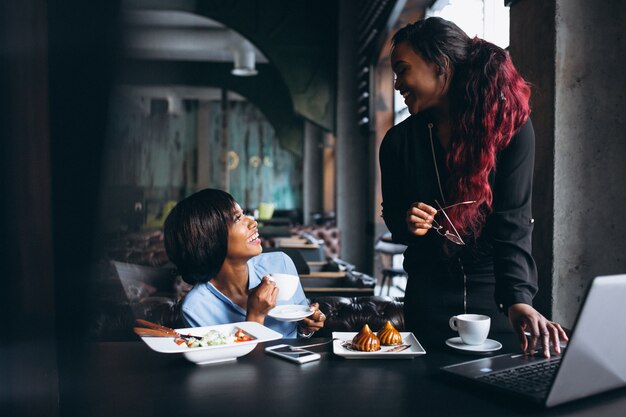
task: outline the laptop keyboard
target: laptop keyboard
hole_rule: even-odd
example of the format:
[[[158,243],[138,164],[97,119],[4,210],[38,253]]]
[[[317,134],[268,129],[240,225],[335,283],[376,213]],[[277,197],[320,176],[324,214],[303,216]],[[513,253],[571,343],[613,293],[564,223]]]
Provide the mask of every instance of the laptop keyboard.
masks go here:
[[[476,378],[480,381],[518,392],[543,395],[547,395],[553,379],[553,377],[560,364],[561,357],[559,355],[548,360],[499,371]]]

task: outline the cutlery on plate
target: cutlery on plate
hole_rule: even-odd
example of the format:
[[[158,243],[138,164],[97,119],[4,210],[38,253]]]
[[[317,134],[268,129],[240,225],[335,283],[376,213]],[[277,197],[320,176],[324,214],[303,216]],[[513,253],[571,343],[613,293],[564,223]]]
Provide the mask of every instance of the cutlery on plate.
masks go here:
[[[387,353],[392,352],[392,353],[404,351],[412,346],[409,344],[403,344],[390,347],[382,347],[380,350],[372,352],[364,352],[359,350],[352,347],[352,341],[345,341],[341,344],[343,348],[351,351],[365,353]]]
[[[409,348],[412,345],[406,344],[401,344],[403,345],[398,345],[384,351],[387,352],[400,352]]]
[[[161,325],[144,320],[140,319],[136,319],[136,323],[146,327],[134,327],[134,331],[137,335],[141,336],[158,337],[170,337],[187,339],[192,338],[200,339],[200,336],[184,335],[179,333],[175,330]]]

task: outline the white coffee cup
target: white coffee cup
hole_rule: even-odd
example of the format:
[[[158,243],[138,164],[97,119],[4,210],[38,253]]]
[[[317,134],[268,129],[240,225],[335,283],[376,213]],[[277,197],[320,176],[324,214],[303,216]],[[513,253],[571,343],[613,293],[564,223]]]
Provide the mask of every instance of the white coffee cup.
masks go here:
[[[279,290],[276,299],[279,301],[283,301],[291,299],[295,293],[298,286],[299,277],[295,275],[278,273],[273,273],[269,275],[270,280],[274,282]]]
[[[458,332],[463,342],[464,343],[470,345],[479,345],[484,343],[488,335],[490,327],[490,322],[491,320],[489,316],[476,314],[463,314],[461,315],[452,316],[449,320],[449,325],[451,329]]]

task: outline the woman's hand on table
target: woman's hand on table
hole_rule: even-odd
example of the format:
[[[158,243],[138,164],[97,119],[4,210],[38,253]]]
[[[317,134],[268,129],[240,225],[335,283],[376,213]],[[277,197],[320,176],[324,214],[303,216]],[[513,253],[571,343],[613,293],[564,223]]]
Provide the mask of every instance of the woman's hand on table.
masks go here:
[[[550,343],[554,346],[555,352],[560,354],[561,350],[560,341],[567,341],[568,338],[565,332],[559,324],[548,320],[530,305],[522,303],[510,305],[508,312],[510,322],[520,341],[522,350],[527,354],[533,354],[539,342],[541,342],[543,354],[546,358],[550,357]],[[531,335],[527,340],[526,332]]]
[[[437,212],[435,208],[422,202],[414,202],[407,211],[405,220],[410,233],[417,236],[424,236],[432,227],[432,222]]]
[[[299,326],[303,333],[311,333],[319,330],[323,328],[326,317],[323,312],[319,308],[319,303],[314,303],[310,305],[310,309],[314,312],[312,315],[304,319],[299,322]]]
[[[261,284],[249,291],[247,303],[247,314],[246,319],[249,321],[254,321],[263,324],[266,316],[270,310],[276,306],[276,299],[278,292],[275,282],[271,281],[268,275],[262,278]]]

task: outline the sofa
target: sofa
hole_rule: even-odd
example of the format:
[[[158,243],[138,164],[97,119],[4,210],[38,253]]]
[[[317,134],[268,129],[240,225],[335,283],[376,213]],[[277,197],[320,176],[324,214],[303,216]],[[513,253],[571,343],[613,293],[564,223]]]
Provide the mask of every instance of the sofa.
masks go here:
[[[316,239],[322,240],[323,244],[324,256],[327,258],[340,258],[341,252],[340,232],[338,227],[330,225],[310,225],[304,226],[302,225],[292,226],[291,231],[292,235],[309,235]]]
[[[99,266],[103,269],[93,297],[91,316],[91,340],[107,341],[136,340],[133,330],[135,319],[139,318],[173,328],[187,327],[181,315],[181,306],[185,295],[191,287],[175,274],[175,270],[165,267],[157,268],[149,266],[110,261]],[[403,311],[403,299],[386,296],[345,297],[339,296],[317,296],[308,298],[311,303],[319,303],[320,309],[327,317],[324,328],[315,335],[322,337],[331,335],[333,331],[358,331],[367,323],[374,331],[380,328],[389,320],[400,331],[405,330]]]
[[[403,311],[403,298],[383,296],[346,297],[332,296],[325,296],[321,297],[311,297],[310,302],[319,303],[320,309],[327,317],[324,328],[317,333],[316,337],[331,336],[333,331],[358,331],[367,323],[372,330],[376,331],[383,327],[386,322],[390,321],[397,330],[404,331],[405,327]]]

